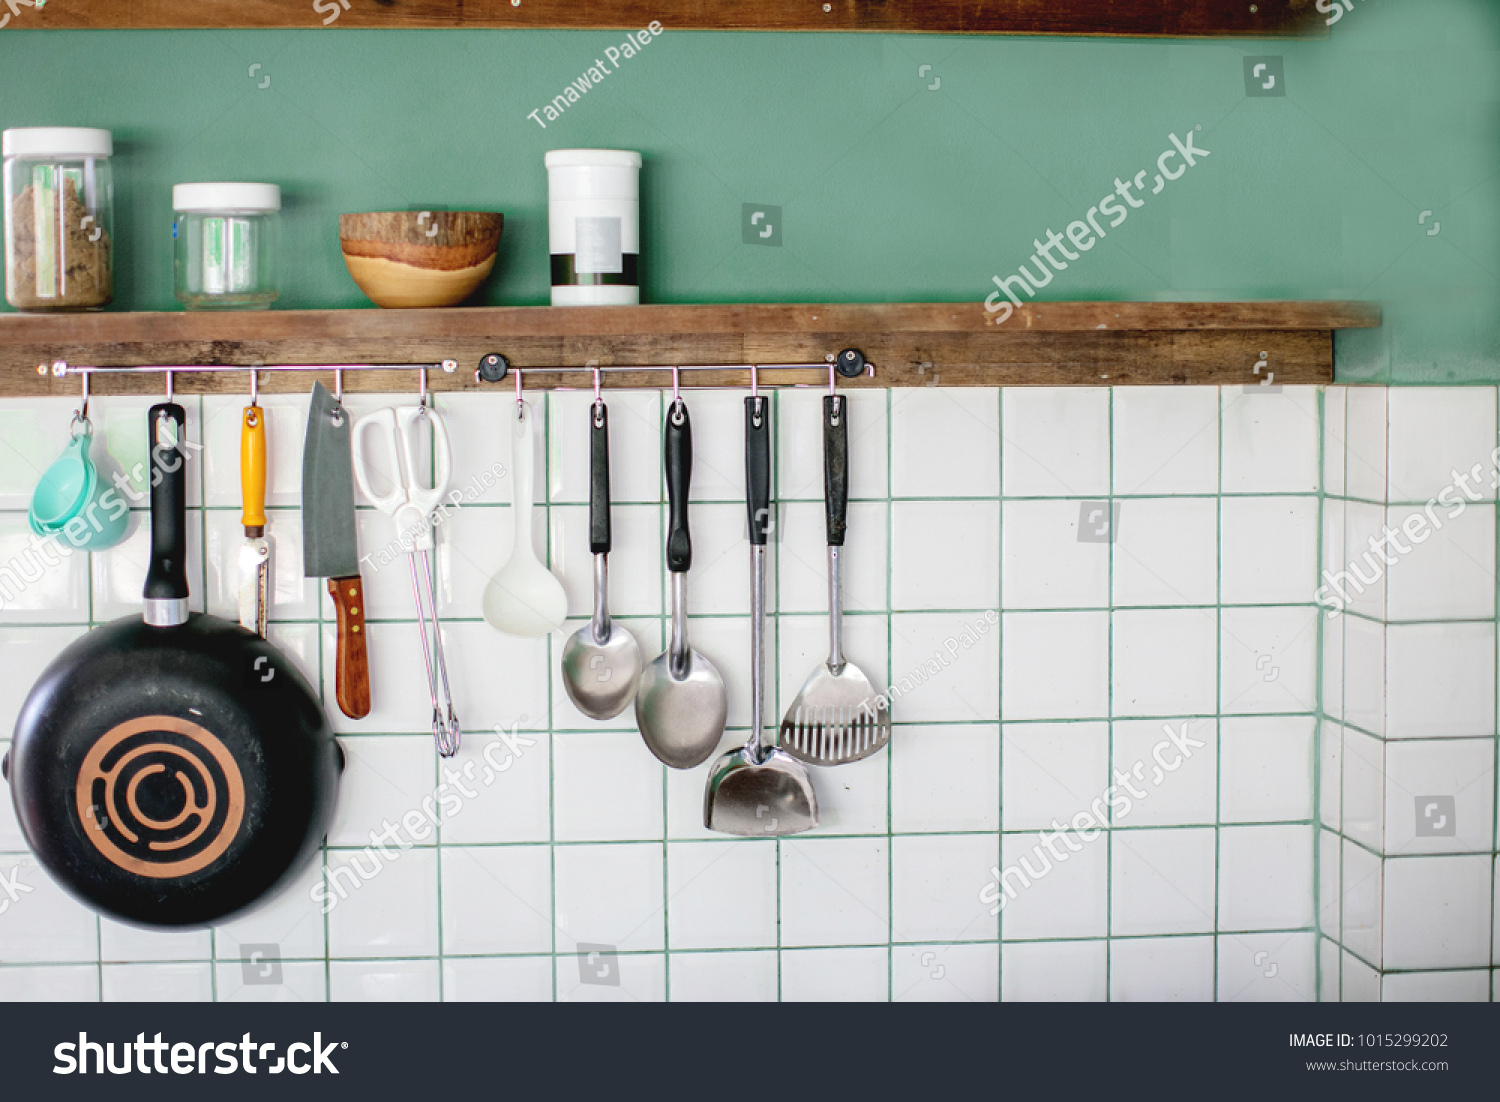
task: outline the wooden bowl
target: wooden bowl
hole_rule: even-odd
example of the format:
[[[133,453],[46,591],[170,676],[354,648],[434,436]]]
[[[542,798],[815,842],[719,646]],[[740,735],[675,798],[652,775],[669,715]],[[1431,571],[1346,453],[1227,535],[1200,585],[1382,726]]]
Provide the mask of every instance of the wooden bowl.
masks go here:
[[[386,308],[416,308],[456,306],[475,292],[493,268],[503,225],[503,214],[484,212],[408,212],[345,213],[339,217],[340,243],[347,268],[357,285],[376,305]]]

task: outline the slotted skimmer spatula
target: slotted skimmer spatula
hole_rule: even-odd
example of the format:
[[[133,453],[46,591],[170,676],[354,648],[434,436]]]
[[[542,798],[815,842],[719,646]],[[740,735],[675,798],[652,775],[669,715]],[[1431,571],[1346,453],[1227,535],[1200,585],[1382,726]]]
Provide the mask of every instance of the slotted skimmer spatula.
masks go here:
[[[779,744],[796,759],[814,765],[841,765],[870,756],[887,744],[892,730],[888,698],[878,693],[867,676],[843,657],[841,637],[841,563],[846,531],[848,480],[847,398],[839,394],[824,397],[824,469],[830,605],[830,655],[827,663],[812,672],[781,722]]]

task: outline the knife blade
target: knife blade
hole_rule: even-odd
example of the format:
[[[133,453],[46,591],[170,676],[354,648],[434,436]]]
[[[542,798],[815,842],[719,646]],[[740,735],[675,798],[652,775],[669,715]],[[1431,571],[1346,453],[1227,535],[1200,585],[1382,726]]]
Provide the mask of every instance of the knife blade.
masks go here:
[[[355,516],[351,443],[351,418],[320,382],[314,385],[305,440],[302,494],[305,577],[324,577],[336,611],[337,633],[335,695],[341,710],[352,719],[364,718],[371,708],[364,607]]]
[[[265,499],[267,463],[267,449],[264,411],[255,403],[243,410],[241,445],[242,521],[245,537],[239,553],[239,618],[241,625],[263,637],[267,628],[271,544],[266,532]]]

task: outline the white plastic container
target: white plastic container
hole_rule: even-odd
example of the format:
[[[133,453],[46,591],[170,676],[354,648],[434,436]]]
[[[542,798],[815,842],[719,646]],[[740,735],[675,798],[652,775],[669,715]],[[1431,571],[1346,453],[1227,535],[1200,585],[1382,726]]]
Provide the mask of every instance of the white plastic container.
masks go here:
[[[112,136],[109,130],[63,127],[7,129],[0,140],[2,162],[5,238],[6,298],[12,306],[21,311],[81,311],[101,309],[113,300],[113,231]]]
[[[177,299],[189,310],[227,309],[231,310],[266,309],[279,297],[276,278],[277,224],[282,199],[279,186],[260,183],[191,183],[173,187],[174,225],[174,288]]]
[[[643,161],[638,151],[574,149],[548,151],[545,156],[549,185],[549,232],[553,305],[630,305],[639,304],[639,172]]]

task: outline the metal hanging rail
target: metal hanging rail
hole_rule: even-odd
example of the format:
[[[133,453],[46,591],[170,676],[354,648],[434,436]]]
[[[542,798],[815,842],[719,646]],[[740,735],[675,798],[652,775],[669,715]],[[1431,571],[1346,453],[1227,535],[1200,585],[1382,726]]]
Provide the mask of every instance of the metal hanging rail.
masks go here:
[[[482,358],[474,376],[477,382],[498,383],[514,372],[518,388],[526,374],[552,375],[582,373],[592,375],[595,387],[607,373],[667,373],[673,376],[675,390],[682,372],[746,372],[748,382],[755,385],[760,371],[815,371],[826,374],[831,387],[840,378],[874,377],[875,369],[858,349],[845,349],[837,355],[828,354],[822,363],[660,365],[603,365],[592,362],[581,366],[515,366],[503,354],[491,353]],[[258,393],[260,373],[303,372],[335,374],[337,396],[342,397],[345,372],[414,370],[420,372],[421,388],[425,396],[429,371],[440,371],[450,375],[458,372],[458,361],[449,358],[438,363],[374,364],[273,364],[239,365],[169,364],[126,366],[77,365],[61,360],[37,366],[38,375],[59,377],[82,376],[86,388],[90,377],[95,374],[116,375],[165,374],[167,395],[171,396],[173,375],[181,374],[248,372],[251,394]],[[553,385],[542,389],[575,389]]]

